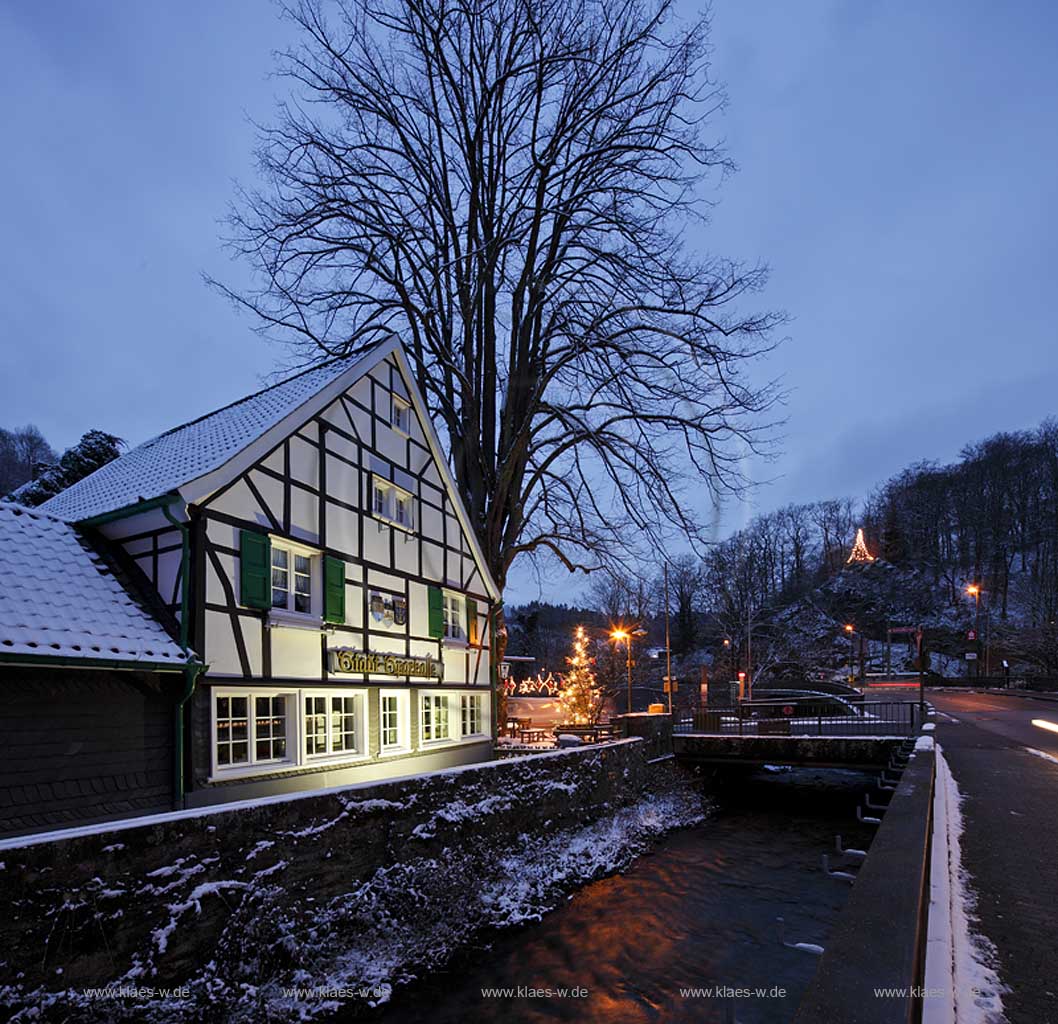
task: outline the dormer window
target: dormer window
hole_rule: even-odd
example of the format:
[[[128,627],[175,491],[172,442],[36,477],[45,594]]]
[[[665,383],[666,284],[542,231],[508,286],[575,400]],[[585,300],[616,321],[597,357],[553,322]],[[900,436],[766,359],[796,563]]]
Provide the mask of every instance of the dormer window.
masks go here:
[[[411,408],[409,403],[393,394],[391,402],[391,408],[390,425],[396,430],[406,435],[410,433],[410,424]]]

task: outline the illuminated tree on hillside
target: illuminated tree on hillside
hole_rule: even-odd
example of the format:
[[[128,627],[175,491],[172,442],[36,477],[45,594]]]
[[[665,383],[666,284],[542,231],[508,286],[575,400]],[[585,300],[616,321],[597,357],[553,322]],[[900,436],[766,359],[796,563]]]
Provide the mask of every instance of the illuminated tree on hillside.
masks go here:
[[[566,659],[569,668],[564,677],[564,685],[558,701],[564,713],[564,723],[580,725],[593,724],[597,719],[602,707],[602,693],[597,684],[588,650],[588,640],[583,626],[577,626],[574,635],[572,656]]]
[[[872,562],[876,559],[869,551],[866,544],[862,527],[857,530],[854,546],[850,555],[847,560],[847,564],[858,563],[867,563]]]

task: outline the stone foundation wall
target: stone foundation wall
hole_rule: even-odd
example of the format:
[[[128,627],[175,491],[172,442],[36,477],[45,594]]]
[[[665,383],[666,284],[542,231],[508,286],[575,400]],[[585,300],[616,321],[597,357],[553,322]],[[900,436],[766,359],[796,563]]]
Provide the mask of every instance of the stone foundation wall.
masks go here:
[[[539,913],[585,880],[619,867],[664,830],[700,819],[702,803],[671,762],[650,766],[645,742],[634,740],[449,769],[427,775],[301,796],[162,816],[121,829],[106,828],[78,837],[0,849],[0,1006],[17,1020],[279,1020],[325,1016],[339,1008],[321,998],[292,1002],[283,986],[335,983],[373,986],[384,1000],[394,982],[437,965],[483,928],[512,924]],[[154,990],[105,1000],[85,990],[107,986]],[[187,990],[161,998],[159,988]]]

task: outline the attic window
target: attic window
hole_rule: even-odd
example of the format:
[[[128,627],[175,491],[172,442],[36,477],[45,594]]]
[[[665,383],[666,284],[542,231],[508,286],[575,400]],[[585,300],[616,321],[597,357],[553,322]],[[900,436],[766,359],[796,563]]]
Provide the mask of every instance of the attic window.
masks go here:
[[[415,498],[411,493],[381,478],[374,477],[372,483],[372,511],[375,518],[380,519],[408,531],[415,530]]]
[[[390,425],[396,430],[406,435],[410,433],[410,404],[394,394],[391,400],[391,408]]]

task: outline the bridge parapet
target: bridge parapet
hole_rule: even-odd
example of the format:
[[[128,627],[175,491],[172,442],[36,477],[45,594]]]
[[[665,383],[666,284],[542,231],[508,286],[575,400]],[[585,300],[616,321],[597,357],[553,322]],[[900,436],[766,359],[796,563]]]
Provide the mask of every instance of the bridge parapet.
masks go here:
[[[828,736],[730,735],[676,734],[671,740],[673,752],[679,761],[691,763],[755,765],[778,764],[846,768],[880,768],[888,765],[891,754],[904,741],[898,737]]]
[[[668,714],[632,713],[618,716],[610,720],[618,727],[621,738],[640,737],[645,740],[648,760],[673,755],[673,716]]]
[[[901,1024],[920,1019],[929,903],[929,868],[935,765],[933,748],[915,750],[890,803],[847,903],[826,944],[819,966],[794,1019],[794,1024],[818,1024],[825,1021],[855,1022],[859,1024]]]

